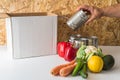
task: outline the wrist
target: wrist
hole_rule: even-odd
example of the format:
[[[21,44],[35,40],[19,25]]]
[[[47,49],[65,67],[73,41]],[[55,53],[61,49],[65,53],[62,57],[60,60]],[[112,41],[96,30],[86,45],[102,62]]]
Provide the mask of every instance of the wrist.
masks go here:
[[[100,7],[101,13],[101,17],[104,16],[105,16],[105,9],[101,8]]]

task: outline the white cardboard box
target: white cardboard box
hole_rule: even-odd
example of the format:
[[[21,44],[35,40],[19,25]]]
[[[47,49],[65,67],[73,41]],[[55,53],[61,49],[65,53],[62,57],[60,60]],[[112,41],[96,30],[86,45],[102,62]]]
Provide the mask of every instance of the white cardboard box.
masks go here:
[[[10,16],[6,18],[6,22],[7,38],[7,44],[9,51],[11,51],[13,53],[13,57],[16,58],[21,58],[32,57],[46,55],[56,54],[56,50],[57,36],[57,15],[53,14],[43,13],[12,13],[13,14],[7,14],[7,16]]]

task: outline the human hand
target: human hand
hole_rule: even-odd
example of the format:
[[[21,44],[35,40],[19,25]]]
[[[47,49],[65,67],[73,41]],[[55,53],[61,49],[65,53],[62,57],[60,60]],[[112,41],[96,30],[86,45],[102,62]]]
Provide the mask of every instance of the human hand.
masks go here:
[[[77,9],[77,11],[81,10],[82,9],[87,11],[90,12],[91,16],[90,17],[87,21],[86,24],[87,24],[92,21],[101,17],[102,17],[103,13],[102,9],[94,6],[82,5],[83,6],[79,6]]]

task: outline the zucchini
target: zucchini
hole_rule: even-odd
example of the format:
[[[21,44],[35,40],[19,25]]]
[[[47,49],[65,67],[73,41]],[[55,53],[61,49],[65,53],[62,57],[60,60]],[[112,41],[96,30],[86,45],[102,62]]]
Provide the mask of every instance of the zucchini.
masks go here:
[[[72,73],[72,76],[76,76],[82,67],[84,63],[82,62],[84,61],[78,61],[77,64]]]
[[[83,78],[87,78],[88,77],[87,68],[87,64],[85,62],[82,68],[79,73]]]

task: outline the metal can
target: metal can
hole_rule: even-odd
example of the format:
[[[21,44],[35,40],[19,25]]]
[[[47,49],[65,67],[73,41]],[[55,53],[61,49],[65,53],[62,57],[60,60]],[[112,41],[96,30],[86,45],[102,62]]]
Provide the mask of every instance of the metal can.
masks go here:
[[[88,38],[83,37],[85,38],[80,38],[80,39],[82,43],[82,45],[87,45],[85,46],[89,45],[88,42]]]
[[[98,47],[98,38],[96,36],[84,37],[83,37],[79,34],[73,34],[75,35],[71,35],[69,41],[73,46],[74,48],[78,48],[82,46],[80,45],[84,45],[89,46],[89,45],[93,46]]]
[[[79,34],[74,34],[70,36],[69,41],[72,45],[73,44],[76,38],[77,39],[78,39],[82,36]]]
[[[67,25],[71,28],[75,30],[76,29],[84,24],[88,19],[89,18],[87,14],[87,11],[79,10],[81,11],[79,11],[74,15],[67,21]]]
[[[76,37],[74,36],[76,35],[71,35],[69,39],[69,41],[72,45],[73,44]]]
[[[81,38],[79,39],[75,39],[74,43],[74,47],[77,48],[81,47],[81,45],[86,45],[87,47],[88,43],[88,38]]]
[[[75,39],[73,46],[75,48],[79,48],[80,47],[82,43],[80,39]]]
[[[98,38],[95,36],[91,36],[89,39],[89,45],[91,45],[97,47],[98,47]]]

